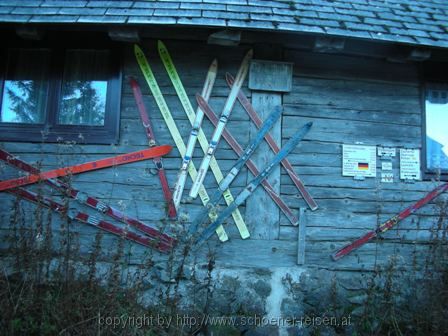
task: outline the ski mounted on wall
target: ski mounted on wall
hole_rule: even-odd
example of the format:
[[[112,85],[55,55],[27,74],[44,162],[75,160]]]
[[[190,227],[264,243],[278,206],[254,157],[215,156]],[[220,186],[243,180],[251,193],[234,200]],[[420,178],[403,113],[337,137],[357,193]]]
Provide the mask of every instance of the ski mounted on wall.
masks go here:
[[[414,213],[420,208],[425,205],[438,196],[444,192],[448,190],[448,183],[444,183],[436,188],[430,192],[424,197],[418,201],[414,204],[408,207],[402,211],[397,215],[387,220],[383,223],[375,230],[371,231],[335,252],[331,256],[334,261],[336,261],[345,256],[354,250],[365,244],[374,238],[390,229],[398,223],[404,219],[408,217]]]
[[[222,194],[230,185],[244,166],[244,165],[249,159],[249,158],[258,146],[263,140],[264,136],[271,128],[281,115],[282,109],[278,106],[268,116],[262,126],[253,139],[240,156],[227,175],[219,184],[217,189],[213,194],[206,206],[203,210],[193,222],[189,230],[189,234],[194,234],[199,226],[206,221],[208,213],[215,208],[218,204]],[[199,106],[203,108],[205,102],[202,97],[198,96],[198,101],[200,101]]]
[[[204,181],[210,162],[213,157],[222,134],[237,98],[238,93],[241,88],[249,69],[249,63],[253,56],[253,52],[251,49],[245,56],[238,71],[234,84],[231,89],[228,97],[224,105],[223,110],[220,116],[218,124],[213,133],[207,150],[198,170],[198,177],[194,182],[189,195],[194,198],[197,196],[197,191]]]
[[[203,111],[199,107],[196,111],[196,115],[192,125],[192,127],[187,144],[185,157],[184,155],[182,165],[179,172],[173,196],[174,201],[177,206],[179,205],[181,200],[187,178],[188,166],[190,164],[198,137],[204,115]],[[215,58],[209,68],[207,78],[203,89],[202,94],[206,94],[210,95],[212,89],[216,78],[217,72],[217,66],[218,64]],[[177,77],[172,77],[175,79]]]
[[[142,72],[159,109],[171,135],[182,157],[185,156],[186,148],[181,135],[177,127],[166,102],[161,92],[153,72],[143,52],[138,45],[134,45],[134,51],[137,61]],[[204,206],[209,201],[209,197],[204,187],[202,185],[199,191],[199,196]],[[227,241],[228,237],[223,227],[219,226],[216,231],[218,236],[221,241]],[[193,164],[191,162],[188,167],[188,171],[193,181],[197,176],[197,172]]]
[[[303,183],[300,179],[295,173],[292,166],[286,157],[281,163],[301,194],[307,204],[312,211],[316,210],[319,207],[308,191]],[[238,99],[241,104],[248,114],[250,118],[255,124],[259,128],[261,127],[262,121],[253,107],[248,98],[247,98],[242,90],[239,90]],[[273,137],[268,133],[265,137],[268,144],[271,148],[275,154],[279,152],[279,147],[276,143]],[[226,73],[226,81],[231,89],[235,80],[229,73]]]
[[[171,151],[172,147],[168,145],[163,145],[148,149],[120,155],[114,157],[97,160],[85,163],[67,167],[55,169],[50,171],[42,172],[36,174],[32,174],[24,177],[2,181],[0,183],[0,191],[31,184],[41,181],[58,177],[77,174],[100,169],[144,160],[165,155]]]
[[[214,209],[218,204],[224,190],[230,187],[231,184],[255,150],[262,141],[265,135],[278,119],[281,115],[282,109],[278,106],[267,118],[260,129],[255,136],[255,137],[246,148],[240,156],[227,175],[219,184],[217,190],[213,193],[209,202],[205,208],[193,222],[189,230],[189,234],[194,234],[199,226],[206,221],[208,212]],[[198,101],[200,101],[200,107],[202,108],[206,102],[204,102],[202,97],[198,97]]]
[[[141,120],[147,136],[149,143],[150,148],[156,146],[156,140],[148,114],[143,101],[142,93],[140,87],[138,83],[132,76],[129,80],[140,116]],[[173,197],[170,189],[161,157],[154,157],[153,160],[156,169],[160,180],[164,197],[167,203],[168,209],[168,217],[171,219],[175,219],[177,216],[176,207],[173,201]]]
[[[64,216],[65,215],[72,220],[78,221],[82,223],[90,225],[131,241],[135,242],[144,246],[154,248],[164,253],[168,253],[172,250],[172,245],[164,241],[139,235],[121,228],[109,222],[90,215],[86,213],[75,210],[68,210],[61,204],[47,197],[41,196],[33,192],[20,188],[15,189],[6,191],[28,201],[50,209]]]
[[[293,135],[283,147],[269,162],[259,175],[258,175],[241,191],[232,204],[220,213],[215,221],[205,228],[201,235],[195,241],[195,245],[200,245],[211,236],[215,227],[222,224],[234,208],[242,204],[246,199],[252,195],[254,191],[261,183],[273,170],[281,161],[284,158],[292,151],[308,132],[312,126],[312,122],[309,122]]]
[[[158,41],[158,46],[159,54],[177,94],[187,116],[193,127],[196,116],[193,108],[172,60],[165,45],[160,41]],[[244,239],[248,238],[250,235],[242,216],[237,208],[232,214],[232,215],[241,237]],[[203,97],[207,100],[210,98],[216,73],[207,73],[207,77],[202,90]],[[209,163],[213,174],[218,184],[223,179],[223,175],[215,158],[213,156]],[[204,153],[206,153],[209,144],[203,131],[199,128],[198,137],[199,143]],[[227,205],[231,204],[234,200],[230,190],[227,189],[223,195]],[[201,183],[200,189],[205,187]],[[198,178],[196,177],[193,181],[194,181]]]
[[[288,219],[292,225],[297,226],[299,222],[299,220],[294,214],[293,210],[289,208],[289,207],[275,191],[270,182],[266,179],[262,181],[262,185],[268,194],[278,206]],[[215,127],[218,123],[218,119],[216,115],[208,104],[201,96],[197,95],[196,97],[199,105],[203,109],[205,114]],[[230,146],[236,153],[238,156],[242,156],[243,149],[226,127],[223,132],[223,136]],[[260,173],[258,169],[253,161],[249,159],[245,163],[254,176],[256,176]]]
[[[107,216],[133,227],[144,233],[150,237],[163,241],[172,246],[176,245],[176,240],[170,236],[161,232],[157,229],[148,225],[133,217],[123,213],[123,212],[85,193],[73,188],[65,183],[58,179],[48,179],[44,182],[54,188],[63,192],[67,196],[100,212]],[[40,174],[39,170],[26,162],[21,160],[4,150],[0,149],[0,159],[11,166],[22,170],[30,174]]]

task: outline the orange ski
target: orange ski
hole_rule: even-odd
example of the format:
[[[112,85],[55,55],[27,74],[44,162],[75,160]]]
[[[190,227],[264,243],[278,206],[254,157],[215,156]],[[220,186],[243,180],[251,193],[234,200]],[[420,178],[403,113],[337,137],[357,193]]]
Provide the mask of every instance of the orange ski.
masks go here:
[[[162,145],[143,150],[108,158],[98,160],[68,167],[60,168],[53,170],[19,178],[2,181],[0,183],[0,191],[18,187],[35,183],[42,180],[45,180],[63,176],[72,175],[94,170],[135,162],[162,156],[170,152],[173,146],[166,145]]]

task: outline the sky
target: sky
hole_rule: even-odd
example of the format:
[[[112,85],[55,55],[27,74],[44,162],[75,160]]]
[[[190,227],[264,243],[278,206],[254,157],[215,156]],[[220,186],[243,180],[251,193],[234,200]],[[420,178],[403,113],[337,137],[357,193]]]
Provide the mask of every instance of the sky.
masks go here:
[[[21,94],[15,83],[17,81],[10,80],[6,80],[3,92],[1,114],[1,121],[6,122],[15,122],[16,115],[10,107],[11,105],[11,101],[7,93],[8,89],[12,90],[15,94],[20,96]],[[105,105],[106,100],[107,88],[107,81],[91,81],[92,88],[95,89],[96,93],[100,100]],[[79,91],[78,94],[79,97]]]
[[[448,157],[448,103],[444,104],[436,104],[426,101],[426,127],[427,135],[444,146],[442,150]]]

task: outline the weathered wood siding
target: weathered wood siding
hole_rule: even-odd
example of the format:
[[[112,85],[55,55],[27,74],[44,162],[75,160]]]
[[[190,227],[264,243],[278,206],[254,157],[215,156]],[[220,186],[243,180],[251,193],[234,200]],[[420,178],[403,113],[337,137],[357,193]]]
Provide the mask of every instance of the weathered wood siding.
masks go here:
[[[281,136],[283,144],[304,122],[313,121],[313,129],[289,157],[295,169],[318,203],[320,208],[315,212],[307,211],[305,266],[344,270],[372,270],[375,265],[386,262],[391,254],[398,253],[402,258],[402,263],[410,267],[425,259],[429,247],[426,242],[433,236],[439,209],[435,203],[422,209],[419,216],[411,216],[385,235],[381,243],[370,243],[336,263],[330,260],[330,253],[375,226],[421,197],[435,185],[429,182],[381,184],[379,177],[358,181],[342,176],[341,161],[343,143],[351,144],[362,142],[367,145],[379,145],[397,147],[421,147],[421,113],[420,90],[416,67],[411,64],[393,64],[382,60],[324,54],[307,53],[287,48],[283,52],[283,61],[294,62],[294,73],[291,93],[283,94],[282,101],[284,107]],[[160,144],[173,144],[170,136],[134,58],[131,44],[124,51],[120,144],[114,146],[47,144],[3,143],[2,147],[29,162],[41,164],[42,168],[47,169],[146,148],[147,141],[127,79],[128,75],[136,77],[145,94],[144,98]],[[75,186],[122,209],[148,223],[162,227],[169,225],[164,213],[165,207],[157,176],[151,174],[152,160],[79,175],[72,179]],[[270,222],[263,219],[251,218],[248,222],[257,226],[256,232],[277,229],[278,233],[256,235],[250,240],[241,241],[232,220],[225,227],[232,240],[218,247],[217,260],[220,265],[232,267],[241,266],[251,267],[292,266],[297,264],[297,243],[298,227],[291,227],[284,215],[280,213],[280,221]],[[217,56],[219,64],[218,77],[209,103],[219,114],[229,91],[224,79],[225,72],[235,73],[244,54],[250,46],[231,48],[167,40],[166,43],[194,107],[194,94],[200,91],[210,62]],[[155,40],[145,40],[142,45],[183,137],[187,141],[190,125],[158,56]],[[251,124],[246,113],[237,102],[227,126],[243,146],[249,142]],[[300,207],[307,207],[282,167],[280,181],[281,195],[298,214]],[[237,157],[223,139],[217,152],[217,159],[224,173],[228,171]],[[0,206],[3,238],[9,234],[9,218],[14,197],[2,193]],[[181,160],[175,148],[164,161],[171,187],[173,186]],[[82,251],[89,252],[94,239],[95,229],[79,224],[72,224],[79,232]],[[252,176],[244,169],[231,187],[234,197]],[[146,249],[135,245],[129,245],[131,252],[128,256],[130,263],[138,263]],[[182,212],[186,212],[190,221],[201,207],[198,199],[191,203],[183,205]],[[207,189],[213,191],[217,184],[209,171],[205,183]],[[1,177],[18,176],[17,172],[2,166]],[[106,235],[103,244],[114,246],[117,241],[115,237]],[[203,156],[197,144],[194,161],[197,166]],[[209,137],[213,130],[207,119],[204,123],[205,134]],[[394,174],[398,175],[398,161],[394,159]],[[191,183],[189,179],[184,196],[188,193]],[[250,97],[246,82],[244,91]],[[105,248],[104,254],[113,252]]]

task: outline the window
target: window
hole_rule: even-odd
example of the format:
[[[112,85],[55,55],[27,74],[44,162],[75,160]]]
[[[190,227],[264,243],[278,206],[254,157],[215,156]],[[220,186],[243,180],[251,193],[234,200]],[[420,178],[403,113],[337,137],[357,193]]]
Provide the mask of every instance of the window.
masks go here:
[[[448,173],[448,85],[436,84],[430,84],[426,86],[425,95],[425,150],[424,161],[426,174],[427,173],[435,175],[446,174]]]
[[[52,47],[45,46],[37,47],[11,47],[7,49],[2,58],[4,66],[0,79],[0,141],[52,142],[67,141],[75,141],[79,143],[90,143],[109,144],[118,142],[119,128],[120,88],[121,84],[120,67],[112,48],[68,46]]]

